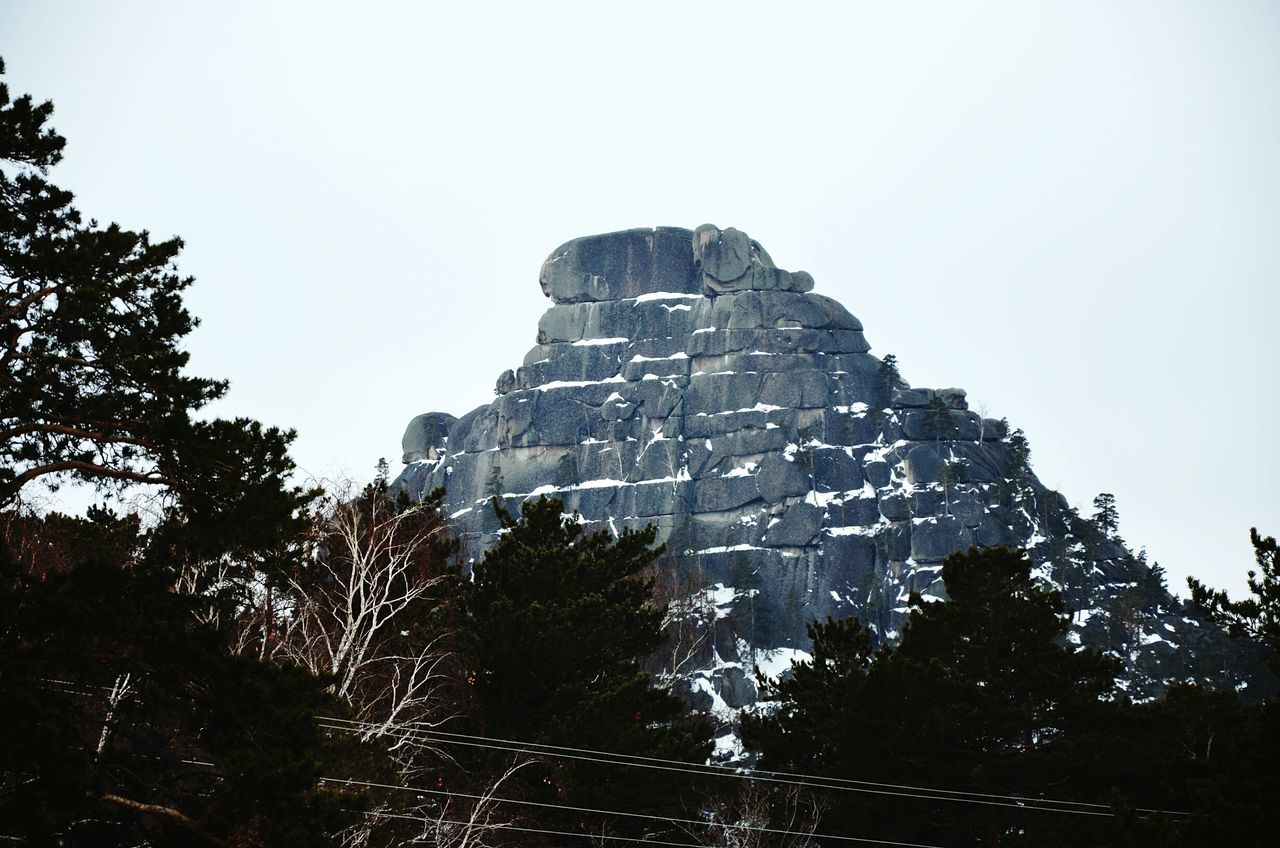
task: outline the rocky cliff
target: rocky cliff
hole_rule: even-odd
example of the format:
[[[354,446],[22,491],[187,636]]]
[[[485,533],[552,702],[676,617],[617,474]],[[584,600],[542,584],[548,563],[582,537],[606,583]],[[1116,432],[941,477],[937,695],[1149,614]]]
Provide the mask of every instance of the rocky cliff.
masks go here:
[[[1076,514],[1060,494],[1046,490],[1031,472],[1023,436],[968,409],[962,388],[910,388],[891,363],[871,355],[861,322],[836,301],[814,293],[810,274],[780,270],[760,244],[739,231],[705,225],[694,231],[676,228],[640,229],[576,239],[553,251],[538,279],[553,304],[539,320],[536,343],[519,367],[498,377],[494,401],[457,418],[428,412],[410,423],[404,442],[406,468],[394,484],[416,495],[444,485],[449,512],[475,555],[499,528],[489,500],[496,495],[514,512],[525,498],[554,494],[588,524],[612,530],[655,523],[670,552],[668,588],[678,637],[666,664],[688,677],[693,701],[723,714],[754,699],[753,666],[775,671],[806,649],[805,621],[856,614],[884,639],[895,638],[914,591],[927,600],[946,597],[939,570],[944,556],[974,545],[1027,547],[1043,580],[1062,591],[1076,611],[1072,640],[1096,644],[1124,659],[1132,687],[1147,693],[1190,675],[1238,685],[1242,682],[1228,647],[1166,592],[1157,573],[1108,529]]]

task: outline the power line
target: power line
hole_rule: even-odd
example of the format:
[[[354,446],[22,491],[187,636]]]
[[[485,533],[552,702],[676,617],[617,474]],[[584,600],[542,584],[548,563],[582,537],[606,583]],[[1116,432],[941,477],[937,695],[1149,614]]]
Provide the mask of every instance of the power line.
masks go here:
[[[711,774],[742,780],[757,781],[813,788],[823,788],[872,794],[904,797],[925,800],[939,800],[1020,809],[1031,809],[1091,816],[1110,817],[1113,813],[1088,810],[1077,810],[971,798],[924,794],[920,792],[905,792],[886,789],[826,784],[819,778],[812,781],[789,780],[725,770],[691,764],[667,765],[594,757],[578,754],[566,754],[548,750],[540,750],[508,745],[449,739],[428,739],[428,741],[533,755],[549,756],[608,765],[623,765],[662,771],[689,774]],[[356,728],[321,724],[320,727],[347,732],[355,732]],[[414,735],[412,731],[388,730],[387,734],[409,738]]]
[[[673,760],[515,741],[417,728],[393,728],[382,732],[402,738],[416,738],[432,742],[563,758],[609,765],[622,765],[680,773],[709,774],[746,780],[929,800],[957,802],[1009,808],[1113,818],[1116,814],[1103,804],[969,792],[834,778],[792,773],[761,771],[747,773],[730,767],[684,763]],[[322,725],[330,729],[350,732],[377,726],[370,723],[327,717],[316,718],[338,724]],[[1185,816],[1185,812],[1140,808],[1139,812]]]
[[[1009,808],[1101,817],[1115,817],[1115,813],[1106,805],[1097,803],[956,790],[764,770],[745,771],[727,766],[688,763],[667,759],[456,733],[427,728],[407,727],[380,729],[382,734],[427,741],[534,755],[544,755],[608,765],[619,765],[690,774],[705,774],[786,785],[857,792],[927,800],[957,802]],[[381,728],[377,723],[315,715],[322,728],[351,733],[362,729]],[[1188,812],[1148,808],[1134,808],[1135,812],[1188,817]],[[109,687],[46,678],[45,683],[105,690]]]
[[[674,842],[614,835],[551,830],[503,824],[504,825],[482,825],[485,829],[597,839],[605,839],[650,845],[669,846],[676,848],[702,848],[694,843]],[[469,825],[475,823],[443,819],[433,819],[429,817],[376,811],[365,811],[367,816],[449,824]]]
[[[813,788],[819,788],[927,800],[947,801],[1017,809],[1067,813],[1095,817],[1113,817],[1114,813],[1107,811],[1081,810],[1039,805],[1036,799],[1027,799],[1021,803],[942,795],[927,794],[927,791],[906,792],[889,789],[837,785],[823,782],[822,778],[806,781],[790,780],[694,765],[672,766],[641,762],[630,762],[619,759],[605,759],[577,754],[564,754],[553,751],[529,749],[516,746],[446,739],[429,739],[429,741],[533,755],[549,756],[608,765],[623,765],[669,772],[693,774],[710,774],[744,780],[765,782]],[[355,728],[332,725],[320,725],[330,729],[354,733]],[[398,734],[404,739],[413,735],[402,731],[385,731],[390,735]]]
[[[650,814],[589,808],[519,799],[512,799],[464,793],[343,779],[321,778],[322,782],[402,791],[457,798],[551,809],[562,811],[625,817],[674,824],[680,824],[749,831],[777,835],[809,835],[813,838],[894,846],[898,848],[939,848],[939,846],[852,836],[815,833],[811,834],[795,831],[757,826],[674,818]]]
[[[1029,799],[1023,796],[946,789],[812,775],[806,774],[753,769],[748,774],[735,767],[686,763],[680,761],[639,755],[623,754],[587,749],[440,731],[433,728],[406,727],[395,730],[402,733],[415,733],[446,738],[439,741],[451,739],[472,740],[530,748],[545,749],[549,752],[567,752],[609,757],[624,760],[668,765],[739,777],[757,778],[763,776],[778,778],[778,782],[790,782],[808,785],[820,783],[834,789],[837,785],[860,786],[888,789],[908,790],[933,794],[1012,801],[1022,803],[1029,801],[1109,810],[1108,805],[1057,799]],[[317,716],[321,720],[354,724],[366,727],[375,727],[375,723]]]

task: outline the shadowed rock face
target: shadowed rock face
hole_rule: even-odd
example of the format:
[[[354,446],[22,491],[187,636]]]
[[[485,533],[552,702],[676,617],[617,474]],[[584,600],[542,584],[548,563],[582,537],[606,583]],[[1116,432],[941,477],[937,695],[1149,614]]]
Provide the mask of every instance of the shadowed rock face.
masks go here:
[[[458,420],[451,414],[440,412],[432,412],[419,415],[410,421],[402,438],[402,462],[407,465],[418,462],[438,460],[443,453],[450,427]]]
[[[892,639],[902,625],[910,592],[942,598],[941,559],[972,546],[1021,545],[1049,563],[1048,545],[1085,545],[1061,496],[1045,490],[1026,469],[1014,469],[1004,425],[969,412],[963,389],[912,389],[871,353],[860,322],[838,303],[815,293],[808,273],[780,271],[760,245],[737,230],[704,225],[693,231],[676,228],[640,229],[576,239],[556,249],[543,265],[538,281],[553,304],[538,322],[536,342],[520,366],[499,377],[494,400],[453,421],[438,412],[414,420],[404,442],[407,467],[394,484],[418,495],[445,485],[447,507],[474,556],[490,544],[500,526],[487,501],[496,495],[514,513],[528,496],[555,495],[591,526],[613,530],[655,524],[701,603],[705,624],[716,632],[691,666],[691,698],[722,710],[744,700],[755,685],[727,678],[725,668],[748,672],[765,652],[806,649],[805,623],[818,617],[857,615],[881,637]],[[1100,608],[1100,586],[1132,582],[1114,543],[1092,558],[1078,552],[1076,568],[1089,573],[1093,595],[1079,597],[1076,608]],[[1185,625],[1165,592],[1169,642],[1191,647],[1203,635]],[[1151,661],[1153,686],[1184,673],[1186,664],[1161,655]],[[1065,564],[1045,565],[1044,580],[1065,587]]]

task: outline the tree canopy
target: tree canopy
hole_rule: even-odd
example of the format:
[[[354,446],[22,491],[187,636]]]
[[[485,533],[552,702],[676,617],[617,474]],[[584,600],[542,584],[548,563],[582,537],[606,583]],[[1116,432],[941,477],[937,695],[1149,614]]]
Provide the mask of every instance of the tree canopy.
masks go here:
[[[285,451],[292,435],[247,419],[199,421],[195,414],[227,391],[227,382],[185,374],[189,356],[182,343],[198,322],[183,305],[182,294],[194,282],[175,267],[182,240],[153,241],[149,233],[84,219],[73,203],[73,195],[49,181],[49,169],[61,160],[66,141],[50,125],[52,103],[36,103],[28,94],[14,98],[0,79],[0,286],[5,294],[0,309],[0,508],[13,503],[27,485],[40,479],[54,486],[70,478],[110,489],[133,484],[160,485],[204,518],[242,512],[246,504],[265,517],[290,512],[297,504],[281,483],[293,466]]]
[[[199,419],[197,413],[227,390],[226,382],[187,375],[183,340],[197,324],[181,300],[192,280],[177,271],[178,239],[153,243],[148,234],[83,220],[69,193],[48,181],[48,171],[60,160],[66,141],[48,126],[53,106],[10,94],[0,82],[0,442],[0,836],[33,845],[183,844],[293,846],[329,844],[363,809],[359,795],[326,789],[318,779],[341,752],[348,769],[368,774],[369,757],[351,753],[351,739],[321,734],[315,714],[343,715],[328,679],[236,651],[234,621],[258,592],[297,564],[306,505],[313,495],[289,483],[291,434],[248,419]],[[153,485],[162,496],[146,519],[96,506],[84,518],[36,514],[23,499],[24,488],[38,480],[56,486],[70,478],[111,490],[135,484]]]
[[[1280,547],[1275,538],[1261,535],[1255,527],[1249,531],[1258,570],[1248,570],[1247,583],[1252,597],[1232,601],[1225,591],[1213,589],[1193,577],[1188,578],[1192,602],[1213,620],[1225,628],[1234,636],[1245,636],[1254,640],[1269,653],[1276,673],[1280,675]]]
[[[650,604],[653,588],[646,569],[662,550],[653,546],[656,529],[626,530],[615,539],[608,531],[588,533],[574,516],[565,515],[560,500],[544,498],[524,502],[519,520],[499,508],[503,535],[475,566],[472,588],[466,598],[467,624],[475,658],[475,692],[487,736],[701,763],[710,752],[710,729],[700,722],[682,722],[683,701],[655,687],[641,665],[662,642],[663,610]],[[679,785],[649,772],[605,767],[566,759],[544,774],[548,800],[634,811],[678,808]]]
[[[942,566],[949,601],[925,603],[919,596],[898,645],[872,649],[869,635],[856,620],[831,621],[809,627],[814,644],[813,660],[794,665],[791,676],[766,687],[772,707],[744,721],[744,741],[762,754],[762,766],[767,769],[942,788],[952,792],[1057,796],[1095,793],[1076,758],[1077,750],[1106,712],[1118,665],[1090,650],[1076,650],[1062,640],[1069,622],[1058,595],[1040,590],[1030,577],[1030,563],[1022,554],[998,548],[951,555]],[[1024,818],[1007,809],[946,800],[907,801],[887,795],[843,795],[834,796],[823,829],[888,838],[955,841],[958,833],[1010,845],[1010,833],[1037,833],[1042,841],[1059,822],[1052,817]],[[883,830],[867,834],[869,823]]]
[[[88,518],[7,516],[0,546],[0,818],[0,834],[38,844],[105,846],[156,840],[161,844],[322,845],[359,815],[359,796],[342,797],[319,786],[316,779],[343,759],[361,760],[351,739],[324,739],[311,716],[344,712],[346,707],[325,691],[329,682],[296,668],[269,665],[229,650],[229,632],[199,619],[202,597],[173,591],[173,574],[142,562],[148,541],[136,518],[94,509]]]

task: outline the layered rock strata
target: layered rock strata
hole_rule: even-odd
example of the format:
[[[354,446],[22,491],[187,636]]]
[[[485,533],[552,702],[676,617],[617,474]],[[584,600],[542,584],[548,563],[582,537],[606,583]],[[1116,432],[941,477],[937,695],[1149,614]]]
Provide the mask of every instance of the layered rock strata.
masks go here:
[[[1094,537],[1061,497],[1039,485],[1003,424],[969,411],[963,389],[911,389],[886,362],[872,355],[860,321],[834,300],[814,293],[810,274],[780,270],[760,245],[737,230],[704,225],[695,231],[673,228],[639,229],[572,240],[554,251],[541,268],[539,282],[553,304],[538,321],[536,342],[520,366],[498,377],[494,400],[456,419],[440,412],[417,417],[405,435],[405,470],[395,483],[417,496],[443,485],[453,521],[474,555],[489,545],[500,526],[488,501],[497,496],[513,513],[526,498],[552,494],[589,525],[612,530],[655,524],[692,590],[674,606],[715,632],[691,667],[694,698],[723,711],[754,700],[752,669],[799,655],[807,646],[804,624],[819,617],[857,615],[883,639],[897,636],[911,593],[942,599],[941,562],[949,554],[976,545],[1030,547],[1046,582],[1077,592],[1077,640],[1114,641],[1101,616],[1086,615],[1133,581],[1134,558],[1118,541]],[[1130,669],[1145,668],[1153,686],[1187,675],[1189,650],[1211,638],[1164,593],[1131,641]]]

